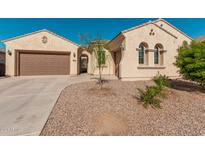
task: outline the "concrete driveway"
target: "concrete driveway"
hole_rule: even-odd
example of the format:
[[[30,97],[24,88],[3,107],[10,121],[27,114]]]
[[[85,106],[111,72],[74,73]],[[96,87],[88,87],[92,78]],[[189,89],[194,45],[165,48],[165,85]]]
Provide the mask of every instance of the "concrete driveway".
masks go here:
[[[44,76],[40,77],[15,77],[3,79],[0,79],[0,135],[39,135],[49,116],[55,103],[59,96],[62,90],[67,86],[74,83],[82,82],[91,80],[89,76],[80,76],[76,77],[64,76]]]

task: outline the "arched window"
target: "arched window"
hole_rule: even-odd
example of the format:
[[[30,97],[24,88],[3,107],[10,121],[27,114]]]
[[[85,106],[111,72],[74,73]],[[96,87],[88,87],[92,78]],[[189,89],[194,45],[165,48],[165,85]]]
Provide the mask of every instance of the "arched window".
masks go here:
[[[154,52],[154,64],[159,65],[163,65],[163,48],[162,44],[159,44],[159,43],[155,45]]]
[[[145,48],[143,44],[140,44],[139,49],[139,64],[144,64],[144,52]]]
[[[147,44],[143,42],[143,44],[142,42],[139,46],[139,50],[138,57],[139,64],[147,64],[148,62],[147,54],[148,54],[146,51],[146,50],[148,47],[148,45]]]

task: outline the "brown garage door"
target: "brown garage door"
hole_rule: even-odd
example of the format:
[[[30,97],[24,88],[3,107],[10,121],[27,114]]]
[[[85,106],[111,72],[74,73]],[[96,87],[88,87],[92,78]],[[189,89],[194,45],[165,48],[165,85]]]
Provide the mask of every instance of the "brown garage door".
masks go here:
[[[18,75],[68,75],[70,72],[70,55],[66,53],[44,53],[40,52],[36,53],[32,52],[19,52],[19,68]]]

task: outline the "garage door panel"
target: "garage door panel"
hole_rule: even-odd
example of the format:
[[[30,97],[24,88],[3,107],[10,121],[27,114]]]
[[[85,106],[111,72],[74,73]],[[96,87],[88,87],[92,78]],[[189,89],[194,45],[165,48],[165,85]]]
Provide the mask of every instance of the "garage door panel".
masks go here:
[[[39,53],[26,53],[20,52],[19,59],[19,74],[22,75],[68,75],[70,72],[70,55],[68,54],[63,54]]]

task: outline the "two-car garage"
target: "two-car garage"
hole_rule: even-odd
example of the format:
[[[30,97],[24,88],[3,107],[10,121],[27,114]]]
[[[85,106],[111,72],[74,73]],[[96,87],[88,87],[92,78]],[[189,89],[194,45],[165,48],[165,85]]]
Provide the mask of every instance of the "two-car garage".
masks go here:
[[[78,69],[77,60],[77,56],[79,45],[76,44],[67,39],[47,30],[41,30],[35,32],[9,39],[3,41],[6,46],[6,75],[11,76],[21,76],[44,75],[77,75],[77,67]]]
[[[70,73],[70,54],[67,52],[63,52],[57,51],[59,52],[47,51],[16,51],[17,53],[16,58],[16,75],[24,76],[24,75],[28,76],[33,75],[69,75]]]

